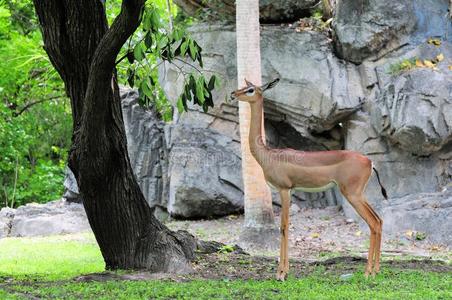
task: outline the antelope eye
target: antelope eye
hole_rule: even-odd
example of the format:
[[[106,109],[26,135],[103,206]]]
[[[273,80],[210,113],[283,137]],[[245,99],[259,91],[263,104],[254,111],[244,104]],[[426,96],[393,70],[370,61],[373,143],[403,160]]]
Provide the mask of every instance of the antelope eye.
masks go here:
[[[252,89],[248,89],[246,92],[246,93],[248,96],[252,96],[254,93],[255,92],[254,88],[250,88]]]

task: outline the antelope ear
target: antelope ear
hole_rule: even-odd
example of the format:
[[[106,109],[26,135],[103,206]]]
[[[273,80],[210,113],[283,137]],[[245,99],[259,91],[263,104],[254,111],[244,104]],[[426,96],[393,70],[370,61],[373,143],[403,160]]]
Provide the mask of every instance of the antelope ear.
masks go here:
[[[247,87],[253,86],[254,85],[245,78],[244,79],[247,85]]]
[[[278,78],[277,78],[272,81],[261,86],[261,90],[263,91],[273,88],[275,86],[276,86],[280,79]]]

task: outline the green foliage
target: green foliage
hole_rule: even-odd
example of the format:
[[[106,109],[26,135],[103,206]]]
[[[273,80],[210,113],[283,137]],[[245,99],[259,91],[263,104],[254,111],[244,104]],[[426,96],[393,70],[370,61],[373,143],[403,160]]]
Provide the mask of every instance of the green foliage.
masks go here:
[[[59,76],[51,64],[43,48],[42,37],[38,29],[36,18],[31,0],[0,0],[0,59],[2,66],[0,73],[0,206],[17,206],[31,202],[45,202],[59,198],[63,191],[64,169],[71,138],[71,114],[69,102],[65,95],[64,86]],[[176,25],[171,31],[168,24],[171,19],[166,6],[166,0],[158,0],[147,4],[143,14],[141,26],[124,46],[117,64],[120,82],[138,88],[140,95],[140,103],[145,107],[154,105],[165,121],[172,120],[173,106],[166,98],[159,84],[157,67],[165,61],[174,63],[183,61],[180,57],[186,57],[202,67],[202,48],[185,32],[183,23]],[[219,83],[218,78],[212,76],[209,82],[195,66],[194,72],[188,74],[181,68],[186,84],[177,106],[180,111],[187,111],[187,100],[201,106],[206,110],[213,106],[212,91]],[[106,1],[107,17],[110,24],[120,11],[122,0]],[[176,5],[171,5],[171,18],[177,14]]]
[[[169,29],[168,18],[163,17],[168,15],[164,7],[152,3],[146,5],[139,30],[132,36],[122,51],[118,66],[120,77],[131,87],[137,87],[140,95],[140,101],[143,106],[154,104],[166,122],[172,119],[172,106],[164,95],[158,80],[158,67],[166,62],[173,63],[184,77],[185,84],[176,106],[180,113],[188,110],[188,101],[202,107],[204,111],[213,106],[212,90],[219,84],[218,77],[212,76],[208,81],[200,70],[194,64],[198,64],[202,69],[203,65],[202,56],[202,49],[196,41],[192,39],[182,24],[176,24],[172,30]],[[192,72],[187,73],[181,64],[189,64]],[[193,64],[186,62],[183,58],[192,60]]]
[[[416,67],[416,57],[411,57],[413,58],[405,59],[404,59],[396,63],[391,64],[389,67],[389,73],[393,75],[396,75],[401,73],[405,71],[407,71]]]
[[[233,245],[224,245],[217,251],[220,253],[230,253],[234,251],[235,250]]]
[[[42,47],[42,38],[37,28],[31,1],[5,1],[0,3],[0,59],[2,66],[0,73],[0,206],[16,206],[30,202],[44,202],[61,197],[64,165],[71,132],[70,109],[67,100],[64,95],[63,85],[49,61]]]
[[[416,240],[421,241],[426,239],[427,235],[425,232],[416,232],[415,237]]]

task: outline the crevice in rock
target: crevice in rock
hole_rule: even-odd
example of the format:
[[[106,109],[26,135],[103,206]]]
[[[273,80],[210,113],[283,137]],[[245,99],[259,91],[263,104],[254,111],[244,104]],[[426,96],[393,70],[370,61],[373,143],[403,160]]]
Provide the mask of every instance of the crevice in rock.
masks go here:
[[[219,175],[218,178],[219,182],[235,189],[241,193],[243,193],[243,190],[239,187],[233,183],[225,179],[220,177]]]

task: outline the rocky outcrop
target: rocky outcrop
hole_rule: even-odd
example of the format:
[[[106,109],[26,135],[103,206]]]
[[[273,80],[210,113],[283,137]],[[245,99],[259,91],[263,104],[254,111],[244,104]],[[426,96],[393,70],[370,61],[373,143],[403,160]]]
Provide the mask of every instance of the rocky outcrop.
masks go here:
[[[447,33],[452,31],[452,22],[447,12],[449,4],[447,0],[404,0],[400,1],[382,0],[342,0],[337,2],[337,8],[333,24],[334,42],[336,51],[338,56],[354,63],[360,63],[366,60],[377,60],[389,53],[402,47],[419,44],[432,37],[440,37],[445,40],[452,41],[452,36]]]
[[[45,236],[50,235],[76,233],[91,230],[82,204],[73,203],[63,200],[59,200],[43,204],[39,204],[33,203],[22,206],[16,209],[4,208],[0,211],[0,238],[9,237]]]
[[[371,56],[380,56],[390,51],[399,47],[407,42],[408,36],[414,29],[416,24],[414,5],[412,0],[390,1],[392,0],[342,0],[338,1],[334,25],[335,41],[337,52],[340,57],[353,62],[358,63]]]
[[[452,22],[446,18],[447,4],[446,0],[385,1],[345,1],[339,1],[335,19],[333,42],[327,34],[288,26],[262,26],[261,42],[263,82],[279,76],[282,82],[265,96],[265,119],[268,144],[272,147],[306,150],[349,149],[359,151],[371,158],[389,194],[389,201],[384,201],[375,177],[371,176],[365,195],[384,219],[384,234],[398,233],[408,229],[426,232],[435,243],[449,243],[452,230],[450,225],[451,198],[449,185],[452,180],[452,119],[451,42]],[[189,112],[176,117],[172,124],[162,124],[153,110],[145,110],[138,105],[136,92],[124,90],[123,105],[130,158],[140,185],[151,206],[160,214],[168,212],[177,218],[200,218],[227,214],[243,210],[243,190],[241,178],[237,104],[225,101],[231,91],[237,87],[234,27],[200,24],[191,28],[192,34],[203,49],[204,68],[218,75],[222,81],[222,87],[214,92],[215,107],[206,113],[193,106],[189,106]],[[293,200],[299,207],[320,207],[341,203],[347,216],[359,219],[337,190],[314,194],[294,193]],[[181,92],[183,81],[177,67],[162,64],[159,70],[162,79],[161,84],[169,99],[175,102]],[[418,60],[434,60],[440,53],[444,58],[433,68],[419,67],[413,63],[406,68],[401,68],[402,62]],[[188,72],[193,71],[189,65],[178,62],[178,66]],[[426,43],[431,36],[438,39],[437,45]],[[274,203],[278,204],[279,198],[274,194]]]
[[[331,148],[341,148],[339,139],[334,144],[332,139],[325,140],[329,145],[322,145],[322,139],[312,136],[331,130],[343,119],[360,108],[364,96],[359,81],[359,74],[354,65],[345,63],[334,56],[328,39],[324,34],[315,32],[297,32],[293,29],[270,26],[263,29],[261,41],[263,81],[270,80],[276,77],[282,78],[277,88],[268,92],[265,96],[266,105],[265,110],[267,119],[276,122],[284,122],[296,130],[304,139],[308,139],[320,149]],[[192,30],[192,36],[202,44],[204,57],[204,67],[208,70],[215,70],[222,79],[223,85],[221,90],[217,95],[215,104],[217,108],[208,113],[221,118],[237,121],[237,109],[231,109],[230,105],[224,103],[227,92],[235,89],[237,85],[236,76],[235,37],[234,27],[206,26],[194,26]],[[183,78],[176,76],[180,69],[167,63],[160,68],[162,78],[168,78],[162,84],[167,95],[174,102],[182,91]],[[179,63],[179,67],[192,71],[190,66]]]
[[[404,232],[409,230],[419,232],[426,233],[426,239],[430,242],[436,244],[445,244],[452,247],[452,233],[450,228],[452,219],[452,185],[440,192],[432,193],[423,193],[392,199],[389,205],[376,205],[385,221],[383,227],[384,232]]]
[[[170,154],[169,163],[169,195],[167,208],[169,213],[174,217],[193,218],[220,216],[238,212],[243,210],[243,186],[241,174],[241,162],[238,143],[229,137],[209,128],[196,128],[184,123],[167,127],[168,149]]]
[[[157,113],[152,107],[145,109],[139,104],[137,91],[126,88],[121,88],[121,94],[122,108],[127,140],[127,144],[130,161],[135,175],[141,189],[146,199],[151,207],[166,207],[167,199],[166,189],[167,187],[167,171],[168,153],[165,146],[164,125]]]
[[[294,21],[302,17],[310,15],[310,11],[318,4],[319,0],[292,0],[286,1],[278,0],[274,1],[266,0],[259,1],[260,13],[260,21],[264,23],[268,23],[286,21]],[[231,0],[217,0],[213,1],[191,0],[175,0],[174,2],[181,8],[184,13],[190,16],[197,16],[205,19],[212,20],[213,18],[217,20],[225,20],[233,22],[235,19],[235,1]]]
[[[384,234],[397,233],[407,229],[427,232],[434,242],[446,243],[452,232],[449,226],[442,226],[439,234],[435,229],[442,218],[450,218],[450,192],[441,192],[452,181],[451,74],[448,66],[452,64],[451,31],[452,23],[447,16],[447,0],[420,1],[338,1],[333,28],[333,42],[325,33],[299,29],[297,24],[290,26],[262,26],[261,45],[263,81],[281,77],[279,85],[265,96],[265,112],[267,139],[270,146],[278,148],[289,147],[302,150],[347,149],[360,151],[371,158],[391,199],[384,202],[375,176],[371,177],[365,194],[385,220]],[[190,107],[190,113],[181,115],[176,126],[196,126],[217,132],[238,141],[236,104],[224,102],[228,94],[237,87],[234,27],[207,26],[200,24],[191,28],[193,36],[203,48],[205,70],[216,72],[223,81],[223,87],[215,93],[215,108],[204,114],[195,107]],[[321,194],[295,194],[293,200],[300,206],[323,206],[341,203],[347,216],[359,219],[337,190]],[[178,69],[167,65],[159,70],[166,80],[161,83],[168,97],[175,102],[182,88],[182,80],[177,78]],[[414,64],[415,59],[433,61],[441,53],[443,57],[434,68],[420,67]],[[437,203],[442,210],[426,208]],[[191,72],[190,67],[181,63],[179,67]],[[427,43],[434,36],[439,42]],[[411,62],[408,67],[400,67],[407,61]],[[278,204],[278,197],[274,195],[274,203]],[[403,227],[397,220],[404,220]]]
[[[425,68],[415,69],[395,77],[384,89],[378,98],[373,113],[373,124],[378,134],[388,139],[391,143],[396,144],[402,149],[409,153],[420,156],[426,156],[436,152],[452,140],[452,74],[447,68],[446,63],[441,62],[444,71]]]
[[[396,197],[392,198],[388,201],[374,201],[373,205],[383,220],[383,234],[387,236],[399,235],[403,235],[408,231],[420,232],[425,234],[426,240],[433,244],[452,246],[452,233],[450,227],[450,223],[452,219],[452,187],[449,183],[449,186],[445,187],[442,191],[430,193],[415,193],[400,197]],[[356,216],[356,212],[351,207],[348,203],[344,203],[344,209],[347,216]],[[358,222],[363,231],[368,231],[368,227],[361,218],[355,217]]]

